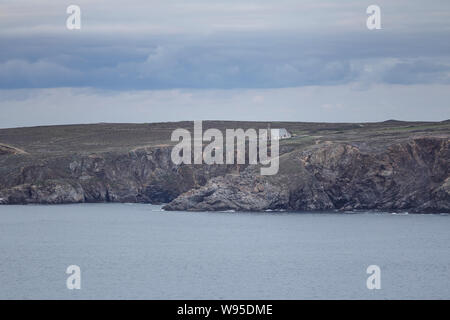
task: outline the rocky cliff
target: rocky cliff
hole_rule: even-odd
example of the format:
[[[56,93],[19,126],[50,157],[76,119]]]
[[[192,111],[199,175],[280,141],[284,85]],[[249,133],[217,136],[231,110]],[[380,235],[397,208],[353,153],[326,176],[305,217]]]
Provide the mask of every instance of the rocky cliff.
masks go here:
[[[382,150],[367,149],[345,143],[328,143],[303,150],[285,154],[282,158],[279,168],[285,168],[276,176],[260,176],[250,167],[240,175],[229,174],[211,179],[204,187],[191,190],[181,195],[163,208],[167,210],[234,210],[238,211],[269,210],[376,210],[422,212],[450,212],[450,171],[449,167],[450,151],[448,138],[428,137],[417,137],[403,143],[391,145]]]
[[[128,202],[167,203],[165,210],[236,210],[243,211],[276,210],[378,210],[421,212],[450,212],[449,144],[450,122],[420,123],[389,121],[384,123],[361,124],[280,123],[272,123],[272,127],[287,128],[294,136],[282,142],[280,151],[280,170],[276,176],[260,176],[258,166],[212,165],[174,165],[170,158],[171,147],[170,134],[175,128],[192,128],[191,122],[155,124],[107,124],[0,129],[0,204],[106,202]],[[268,123],[248,122],[207,122],[204,128],[266,128]]]
[[[194,187],[203,185],[212,177],[226,174],[227,166],[175,166],[172,162],[170,156],[171,147],[150,147],[133,150],[126,153],[109,152],[96,154],[61,156],[37,162],[26,166],[12,168],[17,172],[10,172],[10,180],[4,181],[0,193],[0,202],[14,204],[33,203],[50,204],[88,202],[128,202],[163,203],[169,202],[182,193]]]

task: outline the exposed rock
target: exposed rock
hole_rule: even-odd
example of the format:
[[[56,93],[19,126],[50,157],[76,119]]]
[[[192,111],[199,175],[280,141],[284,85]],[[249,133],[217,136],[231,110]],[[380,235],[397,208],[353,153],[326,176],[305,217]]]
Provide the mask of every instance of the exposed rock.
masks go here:
[[[125,202],[168,203],[181,193],[197,186],[203,185],[212,177],[225,174],[231,167],[224,166],[190,165],[174,165],[170,158],[171,147],[139,148],[126,154],[114,153],[106,153],[83,156],[72,155],[49,160],[44,163],[38,163],[25,167],[17,168],[17,174],[13,174],[14,179],[8,180],[0,191],[0,197],[4,199],[3,203],[15,204],[20,203],[64,203],[87,202]]]
[[[276,127],[286,127],[294,136],[280,143],[280,170],[276,176],[260,176],[258,166],[212,165],[174,165],[171,159],[170,133],[176,128],[190,128],[191,123],[137,124],[106,124],[0,129],[0,204],[104,202],[122,202],[167,203],[165,210],[225,210],[248,211],[273,210],[382,210],[418,212],[450,212],[449,143],[450,122],[432,123],[407,123],[395,121],[375,124],[276,123]],[[204,128],[267,128],[267,123],[205,122]]]
[[[240,175],[229,174],[224,177],[218,177],[213,179],[205,186],[198,189],[194,189],[187,192],[180,196],[164,207],[166,210],[200,210],[204,211],[225,210],[254,211],[259,211],[269,209],[283,209],[289,200],[289,191],[287,187],[277,184],[271,184],[266,181],[263,184],[252,175],[247,172]],[[255,193],[255,183],[259,186],[264,186],[263,188],[259,187]]]
[[[250,168],[239,176],[229,175],[212,179],[203,187],[186,192],[164,207],[167,210],[239,210],[250,211],[283,209],[291,210],[385,210],[419,212],[450,212],[449,143],[447,138],[423,138],[413,139],[404,143],[391,145],[384,150],[362,150],[356,146],[348,144],[323,144],[297,153],[289,154],[281,158],[280,167],[287,166],[285,170],[273,177],[258,176],[257,171]]]
[[[26,152],[25,151],[15,147],[4,144],[0,144],[0,155],[13,154],[13,155],[18,154],[26,154]]]

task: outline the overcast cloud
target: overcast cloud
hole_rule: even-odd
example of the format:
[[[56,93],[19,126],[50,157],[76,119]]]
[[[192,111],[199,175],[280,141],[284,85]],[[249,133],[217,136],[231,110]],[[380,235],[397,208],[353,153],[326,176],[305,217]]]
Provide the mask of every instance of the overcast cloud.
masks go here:
[[[287,1],[199,1],[77,1],[69,3],[62,1],[33,1],[15,0],[0,2],[0,106],[5,116],[0,119],[0,127],[47,124],[110,121],[164,121],[203,118],[213,119],[327,121],[375,121],[393,118],[408,120],[442,120],[450,118],[450,1],[375,1],[381,7],[382,29],[369,31],[366,27],[366,9],[373,1],[333,1],[329,0]],[[82,29],[70,31],[65,28],[66,8],[70,4],[80,5],[82,12]]]

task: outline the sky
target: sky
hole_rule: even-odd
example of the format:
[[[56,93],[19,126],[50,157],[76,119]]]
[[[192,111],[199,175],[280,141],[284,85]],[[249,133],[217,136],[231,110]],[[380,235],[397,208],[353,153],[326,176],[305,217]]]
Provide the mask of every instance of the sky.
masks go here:
[[[446,0],[304,0],[239,0],[160,0],[156,1],[132,0],[73,0],[9,1],[1,0],[0,8],[0,127],[107,122],[154,122],[205,119],[233,120],[355,122],[382,121],[390,119],[426,121],[437,121],[450,119],[450,1]],[[76,3],[81,9],[81,30],[66,29],[66,7]],[[381,10],[381,30],[369,30],[366,25],[368,5],[377,4]]]

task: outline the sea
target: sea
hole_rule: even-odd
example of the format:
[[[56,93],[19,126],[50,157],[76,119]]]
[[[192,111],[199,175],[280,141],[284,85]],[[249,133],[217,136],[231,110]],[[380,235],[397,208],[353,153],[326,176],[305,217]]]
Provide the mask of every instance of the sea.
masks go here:
[[[446,214],[397,214],[377,212],[340,213],[282,212],[188,212],[164,211],[161,206],[145,204],[105,204],[36,205],[22,205],[0,206],[0,299],[450,299],[450,216]]]

